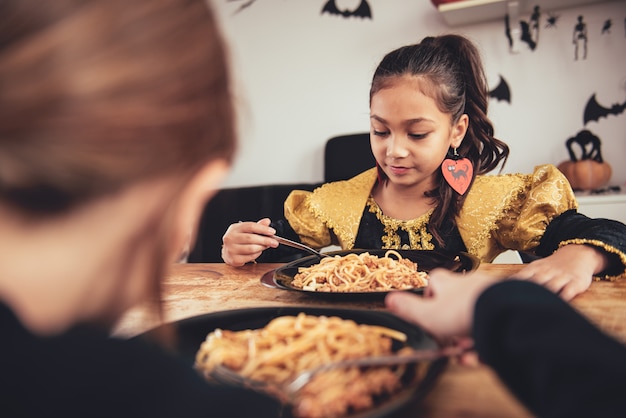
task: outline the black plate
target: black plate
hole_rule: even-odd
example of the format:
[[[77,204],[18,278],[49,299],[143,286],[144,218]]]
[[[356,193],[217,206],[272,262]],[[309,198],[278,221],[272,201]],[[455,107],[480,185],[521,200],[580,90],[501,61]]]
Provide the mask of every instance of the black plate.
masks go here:
[[[388,291],[362,292],[326,292],[306,290],[293,286],[292,282],[299,268],[311,266],[319,262],[319,257],[313,255],[304,257],[280,267],[262,277],[261,281],[264,285],[285,290],[291,290],[310,294],[334,297],[356,296],[361,297],[365,296],[380,297],[386,295]],[[476,269],[480,263],[479,258],[464,252],[456,254],[433,250],[396,250],[401,256],[417,263],[418,270],[428,272],[438,267],[447,269],[456,272],[470,271]],[[354,253],[358,254],[366,252],[382,258],[388,250],[384,249],[355,249],[330,252],[326,254],[343,256]],[[409,289],[416,293],[422,293],[424,288]]]
[[[296,315],[301,312],[311,315],[339,316],[345,319],[351,319],[359,323],[383,326],[403,332],[407,335],[407,345],[417,349],[438,347],[436,342],[421,329],[385,311],[305,307],[294,306],[275,308],[255,308],[224,311],[192,317],[169,324],[174,330],[178,341],[172,351],[190,366],[194,365],[196,354],[207,334],[218,328],[236,331],[247,329],[254,329],[263,327],[273,319],[284,315]],[[430,389],[435,380],[446,364],[446,359],[439,359],[430,363],[428,370],[424,379],[411,385],[395,395],[387,401],[369,410],[350,415],[349,418],[372,418],[385,417],[413,402],[419,402]],[[158,328],[133,338],[151,338],[151,334],[160,333]]]

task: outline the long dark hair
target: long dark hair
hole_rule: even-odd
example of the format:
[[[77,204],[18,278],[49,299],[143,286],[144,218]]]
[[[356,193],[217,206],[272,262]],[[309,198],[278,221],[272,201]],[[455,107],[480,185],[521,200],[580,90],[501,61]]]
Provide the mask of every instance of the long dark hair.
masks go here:
[[[426,37],[420,43],[401,47],[387,54],[379,64],[374,74],[370,91],[370,101],[377,92],[385,87],[395,78],[406,75],[419,76],[430,82],[432,96],[441,111],[451,115],[452,122],[456,123],[463,114],[467,114],[469,118],[469,126],[464,139],[457,151],[460,156],[468,158],[474,166],[473,181],[476,175],[484,174],[496,168],[501,162],[503,167],[509,153],[509,148],[504,142],[495,138],[493,126],[487,115],[488,99],[488,88],[479,51],[468,38],[451,34],[437,37]],[[458,195],[444,180],[442,173],[438,171],[435,189],[428,192],[428,196],[437,200],[437,205],[430,219],[429,229],[440,245],[445,246],[442,237],[444,225],[456,226],[456,219],[461,209],[465,196]],[[379,168],[379,175],[384,181],[386,177]]]

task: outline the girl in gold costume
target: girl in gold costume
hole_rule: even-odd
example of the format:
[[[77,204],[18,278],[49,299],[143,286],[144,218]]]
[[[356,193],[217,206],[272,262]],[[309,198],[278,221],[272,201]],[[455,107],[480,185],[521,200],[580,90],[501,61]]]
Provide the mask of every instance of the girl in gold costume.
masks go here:
[[[272,235],[278,233],[319,249],[334,244],[346,249],[359,248],[413,249],[466,251],[489,263],[504,250],[516,250],[538,258],[521,269],[518,277],[541,283],[568,300],[586,290],[594,277],[612,279],[624,275],[626,268],[626,225],[616,221],[590,218],[578,213],[575,196],[566,178],[552,165],[537,166],[532,174],[486,175],[508,159],[508,145],[494,137],[493,126],[487,116],[488,88],[479,52],[469,40],[456,34],[425,38],[421,43],[402,47],[387,54],[374,73],[370,94],[370,139],[377,166],[348,180],[325,184],[312,192],[294,190],[285,201],[285,220],[262,219],[257,222],[242,222],[231,225],[224,235],[222,257],[226,263],[238,266],[254,260],[267,261],[271,252],[279,251]]]

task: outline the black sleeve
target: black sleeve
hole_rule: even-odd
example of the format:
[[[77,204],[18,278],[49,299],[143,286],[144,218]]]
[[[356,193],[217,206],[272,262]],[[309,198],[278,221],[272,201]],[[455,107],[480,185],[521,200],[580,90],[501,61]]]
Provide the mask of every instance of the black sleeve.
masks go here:
[[[570,210],[560,215],[550,222],[534,254],[544,257],[552,254],[558,247],[560,243],[569,240],[581,240],[581,242],[593,242],[601,248],[607,249],[607,245],[620,253],[606,251],[610,259],[610,267],[599,275],[618,276],[626,270],[626,225],[618,221],[600,218],[593,219],[579,213],[574,210]]]
[[[141,417],[158,418],[184,417],[189,418],[231,417],[236,418],[277,418],[291,415],[288,411],[274,399],[248,390],[211,385],[189,364],[190,358],[175,357],[161,347],[140,338],[127,340],[109,338],[104,331],[80,326],[61,335],[43,337],[34,335],[27,331],[8,308],[0,303],[0,327],[3,337],[0,352],[0,417],[50,417],[137,418]]]
[[[110,390],[110,395],[129,405],[134,402],[134,412],[128,416],[157,418],[178,417],[200,418],[211,417],[221,417],[244,418],[253,417],[268,418],[291,417],[289,411],[274,398],[244,388],[230,387],[208,383],[201,375],[179,358],[173,358],[155,346],[144,345],[141,340],[121,341],[118,355],[107,356],[116,360],[107,367],[103,366],[101,370],[102,376],[116,369],[120,372],[120,379],[115,382],[115,389]],[[99,417],[126,416],[115,412],[115,406],[102,404]],[[94,399],[87,395],[83,410],[87,410],[89,401]]]
[[[543,287],[530,282],[511,280],[492,285],[479,297],[475,309],[473,334],[477,351],[482,361],[491,366],[510,389],[529,409],[542,418],[570,417],[623,417],[626,413],[626,347],[603,333],[559,297]]]

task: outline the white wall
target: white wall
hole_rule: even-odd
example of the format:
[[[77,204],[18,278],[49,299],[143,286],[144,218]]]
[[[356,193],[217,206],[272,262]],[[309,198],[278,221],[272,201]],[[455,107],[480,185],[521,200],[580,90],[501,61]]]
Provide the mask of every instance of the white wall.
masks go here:
[[[568,159],[565,141],[585,127],[601,138],[603,159],[613,166],[612,185],[626,185],[626,112],[583,125],[583,111],[588,99],[595,92],[600,103],[609,106],[626,101],[626,0],[612,1],[559,10],[544,10],[538,47],[533,51],[520,42],[518,54],[510,54],[502,20],[458,27],[448,27],[429,0],[368,0],[372,10],[373,19],[347,18],[320,12],[327,0],[257,0],[240,12],[235,11],[250,0],[212,0],[230,46],[240,115],[240,150],[235,166],[223,187],[231,187],[275,183],[318,182],[323,180],[323,146],[328,137],[340,134],[368,131],[368,93],[373,71],[384,54],[394,48],[421,40],[424,36],[458,32],[472,38],[481,48],[489,82],[494,88],[501,73],[512,89],[512,104],[491,99],[490,114],[496,130],[496,136],[509,144],[512,152],[504,172],[530,172],[536,164],[555,163]],[[589,30],[588,58],[575,62],[572,34],[578,15],[583,15]],[[360,0],[335,0],[341,9],[354,9]],[[559,15],[556,28],[545,28],[547,12]],[[602,24],[612,18],[613,26],[609,34],[601,34]]]

